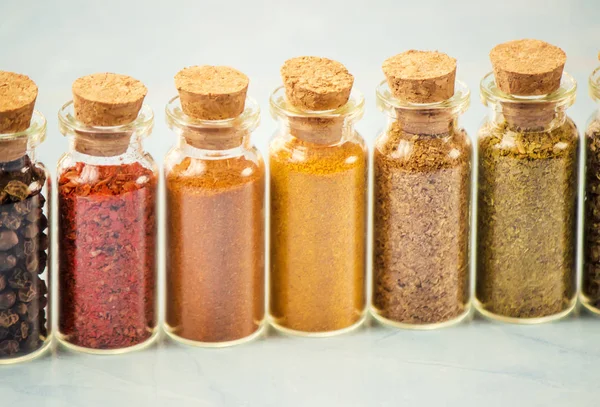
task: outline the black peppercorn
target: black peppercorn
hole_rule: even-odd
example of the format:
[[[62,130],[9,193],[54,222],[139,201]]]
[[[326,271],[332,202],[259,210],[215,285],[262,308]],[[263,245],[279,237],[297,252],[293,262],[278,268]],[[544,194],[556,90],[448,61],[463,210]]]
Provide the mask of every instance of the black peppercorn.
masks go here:
[[[10,269],[16,266],[16,257],[7,253],[0,253],[0,271],[5,271]]]
[[[17,295],[12,291],[3,291],[5,292],[0,292],[0,309],[5,310],[10,308],[15,304],[17,297]]]
[[[45,173],[34,166],[28,158],[20,161],[20,167],[17,162],[0,163],[0,359],[24,355],[35,351],[43,345],[48,334],[45,308],[48,304],[47,296],[48,290],[45,281],[37,276],[46,270],[47,262],[48,235],[42,232],[48,227],[48,221],[42,212],[45,199],[37,188],[45,183]]]
[[[0,229],[0,250],[5,251],[10,249],[19,243],[19,239],[16,233],[12,230],[4,229]]]

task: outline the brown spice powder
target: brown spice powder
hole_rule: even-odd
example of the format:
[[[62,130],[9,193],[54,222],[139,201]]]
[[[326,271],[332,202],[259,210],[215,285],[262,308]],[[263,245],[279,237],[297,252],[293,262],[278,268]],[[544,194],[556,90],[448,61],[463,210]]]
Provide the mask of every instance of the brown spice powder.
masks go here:
[[[270,313],[276,324],[289,329],[307,332],[328,332],[347,328],[360,321],[364,314],[365,304],[365,257],[367,169],[367,150],[359,139],[346,139],[334,145],[323,145],[308,143],[292,137],[284,138],[275,138],[270,148],[271,192],[271,236]]]
[[[166,177],[167,199],[167,273],[167,307],[166,322],[171,332],[184,339],[202,342],[225,342],[243,338],[257,331],[264,321],[264,185],[265,173],[262,159],[256,162],[242,156],[215,160],[206,159],[185,158],[168,172]]]
[[[387,319],[400,323],[413,324],[429,324],[449,321],[466,313],[469,297],[469,254],[471,159],[472,148],[468,136],[461,130],[432,135],[407,133],[398,122],[394,122],[387,131],[386,135],[378,140],[374,154],[374,219],[373,304],[376,313]]]
[[[507,124],[488,123],[480,130],[479,145],[479,159],[477,249],[477,277],[476,296],[483,309],[497,315],[515,318],[538,318],[560,313],[572,305],[575,293],[578,145],[577,131],[573,122],[569,118],[560,126],[548,131],[524,131],[509,128]]]

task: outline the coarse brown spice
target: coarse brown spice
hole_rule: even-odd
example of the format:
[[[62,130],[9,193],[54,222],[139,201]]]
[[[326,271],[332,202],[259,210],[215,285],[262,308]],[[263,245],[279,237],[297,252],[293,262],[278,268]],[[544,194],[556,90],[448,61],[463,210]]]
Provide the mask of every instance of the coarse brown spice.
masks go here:
[[[394,322],[410,324],[433,324],[452,320],[464,314],[468,310],[469,294],[469,249],[471,162],[472,148],[468,137],[464,131],[453,127],[444,134],[414,134],[405,131],[399,122],[393,122],[384,136],[377,141],[374,154],[374,215],[373,306],[377,314]]]
[[[262,160],[253,160],[241,156],[214,160],[186,157],[167,172],[167,255],[167,311],[166,322],[170,331],[181,338],[199,342],[228,342],[246,337],[259,330],[264,319],[264,289],[265,284],[264,265],[264,192],[265,172]]]
[[[578,145],[577,129],[569,118],[563,124],[550,130],[527,131],[512,127],[505,123],[488,123],[480,130],[479,145],[479,158],[477,248],[477,277],[476,296],[483,309],[494,314],[514,318],[537,318],[554,315],[568,309],[573,303],[575,291]]]
[[[596,117],[590,124],[586,133],[586,178],[584,223],[585,227],[583,277],[582,292],[585,304],[600,310],[600,118]]]
[[[289,329],[307,332],[328,332],[347,328],[360,321],[364,314],[365,304],[365,255],[367,171],[367,159],[366,148],[357,136],[350,135],[332,146],[310,143],[291,137],[276,138],[270,147],[271,197],[271,276],[270,313],[276,324]]]

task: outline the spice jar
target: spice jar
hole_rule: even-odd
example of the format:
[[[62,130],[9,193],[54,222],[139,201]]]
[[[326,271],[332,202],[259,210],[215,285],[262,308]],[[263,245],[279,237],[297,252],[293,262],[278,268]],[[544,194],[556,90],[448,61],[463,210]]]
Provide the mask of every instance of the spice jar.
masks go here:
[[[490,109],[491,114],[480,130],[479,137],[476,291],[476,306],[483,315],[506,322],[533,323],[555,320],[568,314],[575,306],[578,151],[578,134],[575,124],[566,114],[566,110],[575,100],[576,83],[574,79],[563,71],[567,55],[559,48],[538,40],[518,40],[499,45],[491,51],[490,56],[494,70],[481,81],[481,99]]]
[[[383,133],[376,139],[374,153],[374,235],[372,312],[377,319],[385,324],[407,328],[428,329],[450,325],[460,321],[469,313],[469,266],[471,171],[472,144],[465,130],[458,126],[458,116],[468,108],[470,91],[459,81],[455,90],[456,60],[439,52],[413,50],[391,57],[383,63],[383,70],[387,79],[377,89],[378,106],[388,117],[388,123]]]
[[[586,132],[585,143],[585,161],[586,165],[585,178],[584,238],[583,279],[582,283],[581,302],[586,308],[595,313],[600,314],[600,109],[595,111],[589,121]],[[590,94],[594,101],[600,101],[600,68],[596,68],[589,78],[589,86]]]
[[[181,70],[174,79],[180,96],[172,99],[166,107],[167,120],[170,128],[179,136],[178,143],[165,158],[165,171],[167,207],[167,293],[166,331],[175,339],[185,343],[204,346],[225,346],[245,342],[260,335],[265,319],[264,218],[265,167],[260,152],[250,143],[250,135],[259,123],[259,108],[256,102],[246,97],[249,80],[243,73],[229,67],[197,66]]]
[[[141,348],[149,344],[156,334],[156,216],[157,168],[152,158],[143,150],[142,139],[150,133],[153,125],[153,113],[148,106],[142,105],[147,90],[142,83],[128,76],[105,73],[78,78],[73,85],[73,100],[65,104],[59,112],[60,131],[69,138],[70,149],[59,161],[57,170],[58,206],[58,238],[59,286],[58,335],[63,344],[76,350],[93,353],[120,353]]]
[[[49,310],[50,273],[48,269],[48,223],[49,177],[46,168],[36,158],[36,147],[45,139],[46,119],[34,107],[38,92],[36,84],[27,76],[9,72],[0,71],[0,364],[14,363],[33,359],[43,353],[50,345],[51,329]]]
[[[364,142],[354,128],[355,122],[362,117],[364,102],[362,95],[352,89],[353,77],[342,64],[328,59],[315,57],[301,57],[287,60],[281,70],[284,86],[275,90],[270,100],[272,114],[279,122],[279,129],[270,145],[270,317],[276,329],[293,334],[321,336],[346,332],[360,325],[365,315],[365,266],[367,163],[367,150]]]

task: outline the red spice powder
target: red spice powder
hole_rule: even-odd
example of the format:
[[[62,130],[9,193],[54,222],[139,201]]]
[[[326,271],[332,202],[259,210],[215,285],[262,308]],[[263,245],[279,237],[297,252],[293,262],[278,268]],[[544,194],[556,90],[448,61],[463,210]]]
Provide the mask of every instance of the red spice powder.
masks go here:
[[[58,180],[59,207],[59,332],[66,341],[77,346],[96,349],[117,349],[133,346],[142,343],[151,337],[156,327],[156,212],[155,205],[157,178],[153,171],[138,163],[113,166],[102,166],[78,163],[62,172]]]

